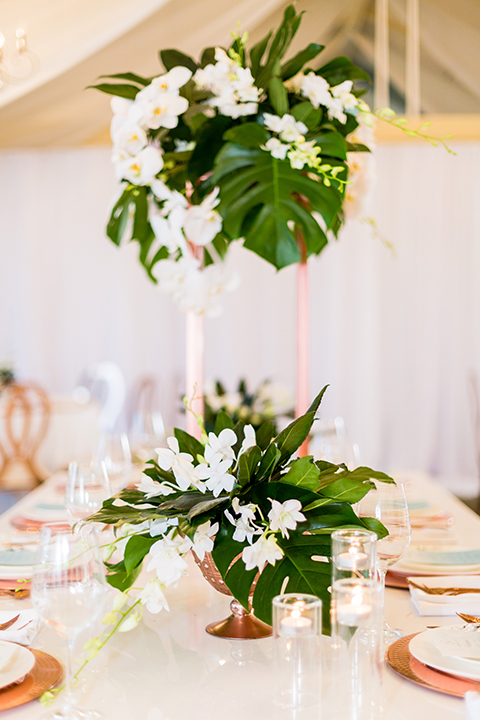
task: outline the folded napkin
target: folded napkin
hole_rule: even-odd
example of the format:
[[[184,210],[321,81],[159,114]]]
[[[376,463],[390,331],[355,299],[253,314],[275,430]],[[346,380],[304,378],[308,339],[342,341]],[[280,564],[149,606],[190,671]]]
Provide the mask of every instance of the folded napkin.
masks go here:
[[[410,585],[410,594],[413,605],[419,616],[451,616],[455,617],[457,612],[461,612],[480,617],[480,578],[473,576],[425,577],[412,576],[406,579],[432,587],[478,587],[478,593],[466,593],[458,595],[432,595]]]
[[[23,645],[30,645],[33,641],[40,628],[40,619],[38,613],[35,609],[25,609],[19,613],[14,610],[8,611],[0,611],[0,625],[6,623],[18,614],[18,619],[8,628],[0,632],[0,640],[17,643]],[[0,666],[1,664],[1,655],[0,657]]]
[[[466,714],[467,720],[478,720],[480,717],[480,693],[473,691],[469,691],[464,695],[466,710]]]

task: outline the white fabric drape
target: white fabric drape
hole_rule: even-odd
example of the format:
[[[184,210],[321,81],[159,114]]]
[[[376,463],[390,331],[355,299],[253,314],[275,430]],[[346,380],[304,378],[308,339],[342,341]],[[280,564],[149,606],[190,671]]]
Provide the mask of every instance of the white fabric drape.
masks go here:
[[[476,475],[467,378],[472,369],[480,370],[480,179],[480,143],[458,144],[456,158],[430,146],[389,145],[377,148],[377,184],[371,214],[383,235],[395,245],[396,257],[361,222],[351,221],[339,240],[310,262],[311,288],[311,395],[326,383],[332,384],[325,399],[324,416],[343,415],[349,436],[360,445],[363,461],[381,468],[409,467],[449,476]],[[35,379],[54,393],[71,390],[88,363],[111,359],[120,365],[130,387],[140,375],[153,374],[162,382],[162,407],[168,424],[176,422],[184,370],[184,319],[172,303],[147,279],[136,258],[136,244],[118,250],[104,235],[109,204],[116,190],[107,148],[86,150],[5,152],[0,155],[0,363],[10,357],[22,378]],[[226,298],[224,316],[207,321],[206,376],[223,379],[231,388],[243,375],[254,385],[268,377],[293,387],[295,374],[294,321],[295,267],[276,273],[270,266],[244,249],[235,247],[231,257],[244,281],[238,290]]]

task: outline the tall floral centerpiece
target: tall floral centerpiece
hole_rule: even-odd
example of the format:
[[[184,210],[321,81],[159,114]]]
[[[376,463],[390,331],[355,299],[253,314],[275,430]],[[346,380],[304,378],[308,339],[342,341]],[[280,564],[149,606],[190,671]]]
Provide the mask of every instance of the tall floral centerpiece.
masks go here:
[[[311,254],[319,254],[342,225],[350,154],[369,151],[365,145],[351,140],[352,134],[361,124],[370,122],[370,112],[353,82],[369,78],[345,56],[318,67],[323,46],[313,42],[288,60],[284,60],[303,16],[292,5],[286,8],[281,26],[247,50],[247,35],[234,37],[230,48],[206,48],[198,61],[176,49],[159,51],[164,70],[158,76],[146,78],[130,72],[114,75],[94,87],[112,96],[113,163],[121,187],[106,232],[118,246],[125,238],[139,243],[139,257],[150,278],[187,313],[187,396],[202,395],[202,317],[219,313],[221,294],[236,287],[237,277],[224,263],[231,243],[241,240],[244,246],[278,268],[300,263],[299,292],[297,414],[306,411],[308,395],[308,322],[306,261]],[[187,429],[199,437],[194,420]],[[201,401],[194,399],[194,409],[201,412]]]

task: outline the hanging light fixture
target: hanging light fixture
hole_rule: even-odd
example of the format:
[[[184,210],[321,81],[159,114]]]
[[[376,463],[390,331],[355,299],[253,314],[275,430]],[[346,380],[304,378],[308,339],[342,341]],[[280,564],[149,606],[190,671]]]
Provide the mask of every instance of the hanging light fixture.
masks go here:
[[[22,28],[17,28],[15,32],[15,49],[8,48],[5,36],[0,32],[0,89],[7,84],[12,84],[19,83],[27,79],[36,71],[38,64],[38,59],[36,55],[28,49],[26,33]]]

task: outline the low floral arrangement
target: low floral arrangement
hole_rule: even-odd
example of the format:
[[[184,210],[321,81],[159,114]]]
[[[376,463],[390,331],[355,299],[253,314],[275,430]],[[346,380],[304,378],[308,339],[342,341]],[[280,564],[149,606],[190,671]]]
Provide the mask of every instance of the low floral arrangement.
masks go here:
[[[0,366],[0,393],[4,389],[11,385],[15,382],[15,374],[13,368],[9,365]]]
[[[316,398],[306,413],[277,435],[271,422],[267,421],[256,430],[239,420],[235,424],[225,412],[219,412],[214,433],[202,434],[202,442],[178,428],[168,440],[168,448],[157,450],[158,459],[151,461],[136,489],[127,489],[104,502],[102,509],[87,520],[113,525],[118,537],[109,549],[106,561],[108,582],[123,592],[108,620],[126,631],[139,621],[143,604],[153,613],[168,607],[164,592],[167,587],[178,582],[188,570],[186,555],[191,549],[201,561],[209,552],[226,585],[234,597],[248,610],[250,600],[256,617],[271,625],[271,599],[282,591],[308,592],[322,598],[324,605],[324,621],[327,628],[329,620],[331,569],[331,531],[344,527],[367,527],[383,538],[388,532],[375,518],[358,518],[352,507],[375,485],[373,481],[394,482],[388,475],[363,467],[350,471],[344,466],[314,460],[312,456],[295,459],[295,453],[310,431],[325,389]],[[129,590],[134,584],[147,557],[147,570],[155,573],[128,609],[121,611],[130,599]],[[122,554],[114,563],[110,561],[116,551]],[[259,573],[253,594],[250,599],[253,583]]]
[[[278,432],[278,417],[289,418],[294,418],[293,401],[288,389],[278,383],[273,383],[268,380],[264,381],[257,389],[250,391],[245,379],[241,379],[235,392],[229,392],[219,380],[205,384],[204,399],[204,419],[205,429],[207,433],[214,431],[219,412],[226,412],[234,423],[241,419],[245,424],[253,425],[254,430],[258,430],[261,424],[270,419]]]

